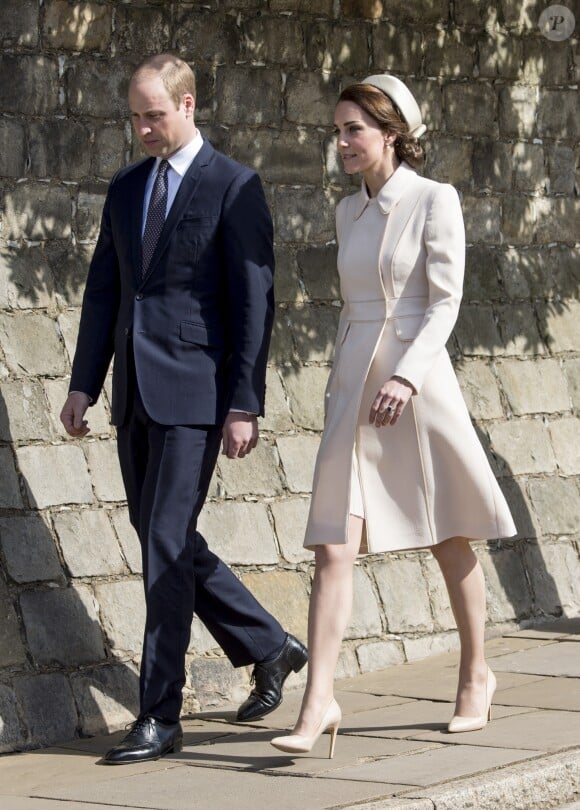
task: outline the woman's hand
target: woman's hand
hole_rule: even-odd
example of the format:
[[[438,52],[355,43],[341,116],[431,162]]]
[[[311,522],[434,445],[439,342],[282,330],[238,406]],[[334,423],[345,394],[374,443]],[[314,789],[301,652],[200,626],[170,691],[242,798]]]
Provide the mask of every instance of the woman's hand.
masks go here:
[[[409,399],[415,392],[415,390],[411,383],[402,378],[393,376],[381,388],[372,404],[369,416],[369,423],[379,427],[387,425],[395,425],[402,413]]]

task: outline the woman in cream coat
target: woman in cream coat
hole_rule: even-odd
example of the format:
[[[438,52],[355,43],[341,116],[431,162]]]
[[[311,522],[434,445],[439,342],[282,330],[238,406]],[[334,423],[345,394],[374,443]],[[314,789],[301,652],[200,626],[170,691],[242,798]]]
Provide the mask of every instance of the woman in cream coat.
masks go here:
[[[421,163],[423,152],[417,140],[425,130],[417,103],[403,82],[385,73],[344,89],[338,101],[335,117],[339,149],[347,174],[363,173],[361,191],[342,200],[337,208],[338,265],[344,306],[340,317],[333,368],[327,388],[325,428],[317,460],[305,545],[315,550],[316,564],[309,611],[309,673],[302,708],[293,734],[272,740],[274,746],[287,752],[308,751],[324,729],[331,729],[331,756],[341,713],[333,697],[333,678],[342,638],[352,607],[352,568],[362,542],[369,553],[429,547],[441,567],[459,630],[461,650],[456,707],[448,731],[471,731],[486,725],[496,681],[484,658],[485,588],[482,571],[468,540],[512,536],[516,531],[508,508],[475,433],[445,346],[456,320],[462,292],[465,247],[462,214],[455,188],[417,176],[412,166]]]

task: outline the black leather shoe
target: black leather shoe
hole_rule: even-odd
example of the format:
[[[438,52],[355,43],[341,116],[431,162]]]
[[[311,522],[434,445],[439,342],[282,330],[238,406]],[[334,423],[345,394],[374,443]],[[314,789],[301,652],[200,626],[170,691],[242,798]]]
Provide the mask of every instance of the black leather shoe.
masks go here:
[[[179,722],[173,723],[166,723],[150,716],[146,716],[135,721],[129,733],[120,744],[109,750],[102,760],[106,764],[117,765],[158,759],[167,753],[179,751],[182,747],[183,735],[182,728]]]
[[[276,709],[282,702],[282,690],[284,682],[292,670],[296,672],[300,671],[308,661],[308,655],[306,647],[292,635],[288,634],[283,649],[275,659],[266,663],[257,663],[254,668],[252,678],[254,687],[249,696],[240,707],[237,714],[237,722],[248,722],[258,720]]]

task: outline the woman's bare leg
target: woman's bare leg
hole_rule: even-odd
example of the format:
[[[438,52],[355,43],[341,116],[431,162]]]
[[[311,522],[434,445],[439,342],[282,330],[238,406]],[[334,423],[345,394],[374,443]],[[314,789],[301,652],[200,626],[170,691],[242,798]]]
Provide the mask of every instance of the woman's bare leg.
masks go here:
[[[431,549],[441,569],[447,588],[452,609],[457,625],[460,641],[460,662],[455,714],[464,717],[476,717],[482,715],[486,707],[486,693],[487,667],[484,650],[484,635],[486,616],[486,602],[485,583],[482,568],[468,540],[461,537],[453,537],[435,546]]]

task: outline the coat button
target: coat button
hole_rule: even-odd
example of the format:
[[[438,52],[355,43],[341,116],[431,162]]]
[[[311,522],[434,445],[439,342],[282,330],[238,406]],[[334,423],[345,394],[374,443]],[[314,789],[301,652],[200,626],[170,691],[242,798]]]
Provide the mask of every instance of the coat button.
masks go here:
[[[137,300],[140,301],[144,298],[143,294],[139,293],[135,296],[136,301]]]

